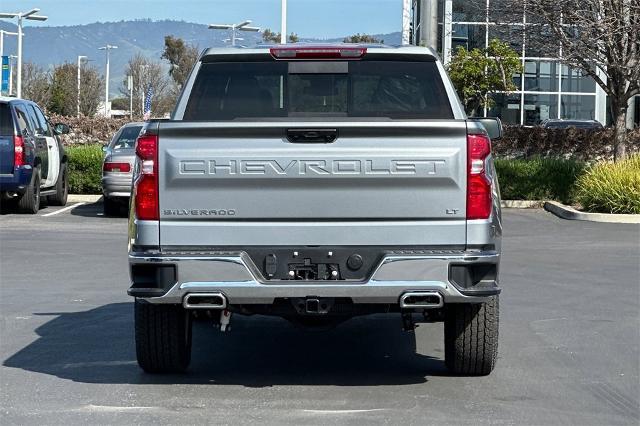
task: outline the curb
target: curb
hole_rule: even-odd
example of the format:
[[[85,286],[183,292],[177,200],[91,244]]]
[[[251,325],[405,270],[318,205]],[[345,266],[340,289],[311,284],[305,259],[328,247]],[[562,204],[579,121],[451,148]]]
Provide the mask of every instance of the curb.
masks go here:
[[[549,212],[561,218],[569,220],[578,220],[595,222],[614,223],[621,223],[640,224],[640,215],[636,214],[617,214],[591,213],[581,212],[576,210],[569,206],[564,205],[558,202],[552,201],[548,201],[544,203],[544,209]]]
[[[102,199],[102,195],[97,195],[75,194],[69,194],[68,197],[67,202],[85,202],[94,203],[99,201]]]
[[[539,208],[543,207],[544,201],[540,200],[501,200],[501,207],[505,208],[526,209]]]

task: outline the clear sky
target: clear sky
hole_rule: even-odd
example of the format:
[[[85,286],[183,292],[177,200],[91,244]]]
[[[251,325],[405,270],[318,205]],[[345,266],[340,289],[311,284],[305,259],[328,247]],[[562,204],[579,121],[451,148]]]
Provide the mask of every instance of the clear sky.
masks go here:
[[[280,0],[0,0],[0,12],[26,11],[36,7],[41,9],[40,14],[47,15],[50,19],[42,24],[32,21],[24,25],[38,25],[59,26],[83,24],[98,22],[140,19],[172,19],[205,24],[212,23],[232,23],[252,19],[254,25],[279,31],[280,25]],[[326,38],[337,37],[360,32],[372,34],[400,31],[402,0],[288,0],[288,32],[294,32],[303,37]]]

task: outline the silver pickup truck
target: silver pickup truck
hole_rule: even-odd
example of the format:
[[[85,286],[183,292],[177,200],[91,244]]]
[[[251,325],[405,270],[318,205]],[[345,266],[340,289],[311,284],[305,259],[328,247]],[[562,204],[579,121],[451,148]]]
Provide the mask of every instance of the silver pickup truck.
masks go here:
[[[444,322],[445,363],[453,374],[487,375],[495,366],[498,342],[498,274],[502,231],[498,184],[491,154],[491,139],[501,136],[501,125],[497,119],[468,119],[437,56],[427,48],[348,45],[311,46],[299,44],[245,49],[210,49],[203,52],[184,87],[171,119],[147,122],[136,142],[136,161],[129,227],[130,296],[135,297],[135,332],[138,363],[145,371],[155,373],[183,371],[190,362],[192,320],[209,317],[225,332],[233,315],[275,315],[309,327],[329,327],[358,315],[396,313],[405,330],[413,330],[416,322]]]

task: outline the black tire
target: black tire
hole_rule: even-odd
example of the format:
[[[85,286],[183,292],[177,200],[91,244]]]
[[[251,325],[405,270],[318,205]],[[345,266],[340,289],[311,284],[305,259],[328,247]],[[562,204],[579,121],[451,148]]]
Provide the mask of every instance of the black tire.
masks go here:
[[[105,216],[118,216],[120,213],[120,205],[114,200],[108,197],[104,196],[103,199],[103,212]]]
[[[51,195],[46,199],[50,205],[59,206],[64,206],[67,202],[69,185],[68,184],[67,166],[64,162],[60,168],[59,177],[55,187],[56,191],[55,195]]]
[[[18,210],[23,213],[36,214],[40,207],[40,171],[39,167],[34,167],[32,174],[31,181],[25,192],[18,201]]]
[[[191,353],[191,318],[189,314],[181,305],[159,304],[152,304],[136,299],[135,304],[135,334],[137,361],[140,367],[147,373],[177,373],[184,372],[190,363]]]
[[[450,304],[446,306],[444,329],[445,351],[445,364],[452,373],[461,375],[478,376],[490,374],[494,368],[496,361],[498,349],[499,319],[499,296],[494,296],[488,302],[475,304]]]

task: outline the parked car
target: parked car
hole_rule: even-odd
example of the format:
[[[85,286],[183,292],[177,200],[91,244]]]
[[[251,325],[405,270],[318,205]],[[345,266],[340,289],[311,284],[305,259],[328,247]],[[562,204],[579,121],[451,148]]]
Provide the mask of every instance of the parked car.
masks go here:
[[[233,315],[275,315],[308,327],[331,327],[358,315],[394,312],[407,331],[413,331],[416,321],[444,322],[444,359],[453,374],[486,375],[495,367],[498,343],[498,281],[502,228],[498,183],[491,151],[491,139],[502,136],[499,119],[468,119],[436,53],[427,48],[345,45],[308,46],[297,44],[249,49],[209,49],[201,55],[189,77],[170,120],[149,120],[138,137],[129,227],[130,296],[134,296],[137,363],[147,372],[176,372],[188,367],[191,350],[191,320],[209,318],[225,332]],[[223,338],[215,351],[225,351]]]
[[[572,127],[580,129],[593,130],[600,130],[604,128],[600,122],[596,120],[585,120],[557,119],[548,119],[543,122],[542,126],[547,129],[566,129]]]
[[[108,145],[104,147],[105,155],[103,166],[103,174],[102,181],[104,214],[108,216],[117,215],[124,206],[128,206],[129,198],[131,194],[131,188],[135,155],[134,147],[136,139],[144,123],[127,123],[117,131]]]
[[[51,125],[39,106],[33,102],[21,99],[0,97],[0,195],[2,202],[17,206],[21,212],[35,214],[40,207],[43,196],[50,205],[66,205],[68,190],[67,156],[58,135],[70,132],[66,124]]]

